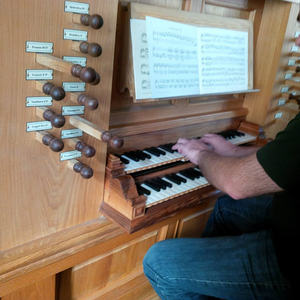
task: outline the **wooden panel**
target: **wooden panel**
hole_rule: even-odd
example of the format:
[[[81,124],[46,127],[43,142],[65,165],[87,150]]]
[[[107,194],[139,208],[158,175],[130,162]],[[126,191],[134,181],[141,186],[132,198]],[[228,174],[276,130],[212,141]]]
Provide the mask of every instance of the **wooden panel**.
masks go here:
[[[216,5],[227,7],[242,9],[247,9],[248,7],[248,0],[206,0],[206,3]]]
[[[285,80],[286,71],[289,59],[295,58],[300,54],[290,52],[294,43],[295,33],[300,31],[300,24],[297,20],[299,12],[300,4],[292,4],[290,11],[289,18],[285,34],[284,41],[281,51],[281,56],[279,62],[275,80],[272,91],[271,99],[267,114],[264,128],[267,138],[274,138],[278,132],[284,129],[289,121],[298,113],[299,109],[297,104],[293,103],[293,100],[289,100],[289,93],[281,93],[282,86],[289,86],[291,91],[295,88],[298,89],[295,82],[291,80]],[[283,117],[279,119],[274,119],[274,115],[277,110],[283,112]],[[279,99],[285,99],[286,103],[282,106],[281,104],[279,107]],[[292,74],[295,76],[297,74]]]
[[[263,12],[261,24],[255,50],[254,79],[254,86],[261,91],[258,93],[245,95],[245,107],[249,108],[249,113],[246,120],[263,126],[265,120],[272,94],[273,85],[275,80],[281,54],[281,50],[283,43],[291,6],[290,3],[276,1],[266,0]]]
[[[182,0],[126,0],[126,2],[133,2],[149,4],[159,6],[171,8],[181,9],[182,5]]]
[[[34,133],[25,133],[26,122],[38,120],[34,108],[25,108],[25,96],[42,96],[35,88],[34,82],[25,81],[25,69],[43,69],[35,61],[35,53],[25,53],[25,41],[41,41],[54,43],[54,51],[53,55],[60,58],[64,55],[85,56],[72,50],[72,41],[63,40],[63,28],[88,30],[88,42],[99,42],[103,49],[102,56],[95,58],[87,56],[87,64],[100,73],[102,79],[100,84],[96,86],[87,85],[87,93],[98,98],[100,102],[99,108],[94,111],[87,111],[84,117],[104,130],[108,128],[111,92],[114,45],[118,1],[95,1],[87,0],[86,3],[90,3],[90,13],[100,13],[105,21],[103,27],[99,30],[72,23],[72,14],[64,12],[64,0],[18,0],[14,1],[2,0],[0,6],[0,16],[2,39],[0,46],[0,62],[1,68],[0,95],[1,107],[0,118],[1,138],[2,146],[0,152],[0,158],[2,162],[2,171],[0,177],[0,204],[1,210],[0,225],[1,229],[0,242],[0,250],[5,250],[95,218],[98,216],[103,190],[104,167],[106,156],[106,144],[84,135],[82,139],[96,149],[96,156],[90,159],[80,159],[85,163],[93,168],[95,176],[91,179],[86,180],[68,168],[66,163],[59,162],[59,156],[34,139]],[[68,73],[54,72],[54,83],[60,86],[62,81],[79,81]],[[73,103],[67,96],[63,101],[54,103],[53,107],[54,111],[59,112],[62,105],[69,105]],[[60,132],[59,128],[52,131],[57,136]],[[66,126],[62,129],[71,128]]]
[[[40,299],[47,300],[55,300],[55,277],[54,275],[52,276],[44,279],[40,281],[36,281],[35,283],[28,286],[24,288],[18,290],[1,298],[1,300],[42,300]]]
[[[143,274],[141,269],[138,273],[134,274],[130,274],[121,278],[118,282],[114,284],[112,283],[110,284],[100,291],[96,292],[92,295],[87,297],[82,298],[79,300],[105,300],[109,299],[128,300],[132,300],[136,299],[141,300],[160,299],[154,291],[146,277]]]
[[[168,225],[162,231],[154,231],[103,254],[95,257],[85,262],[66,271],[61,274],[60,289],[60,299],[64,299],[68,300],[72,299],[77,300],[82,299],[109,299],[109,295],[118,295],[120,296],[129,292],[134,294],[134,288],[137,281],[146,286],[141,290],[152,290],[148,284],[143,274],[142,267],[142,261],[144,256],[147,251],[156,241],[166,237],[168,230]],[[111,299],[120,299],[115,296]]]
[[[212,202],[209,202],[206,208],[192,215],[188,216],[184,218],[179,222],[178,229],[176,236],[181,238],[186,237],[191,237],[195,238],[197,237],[201,237],[202,234],[204,230],[208,219],[213,209],[213,208],[215,201],[210,201]]]

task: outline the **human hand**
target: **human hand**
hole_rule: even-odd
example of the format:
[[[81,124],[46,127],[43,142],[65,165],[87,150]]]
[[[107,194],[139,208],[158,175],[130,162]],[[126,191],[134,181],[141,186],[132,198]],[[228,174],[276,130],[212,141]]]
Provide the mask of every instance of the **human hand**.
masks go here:
[[[202,139],[193,139],[179,138],[177,142],[171,149],[176,150],[185,157],[193,163],[198,165],[200,158],[201,160],[201,154],[205,151],[211,151],[210,146],[202,142]]]
[[[233,156],[236,151],[237,151],[238,147],[225,139],[225,138],[219,135],[215,134],[206,134],[201,138],[201,142],[205,143],[208,146],[217,154],[224,156]]]

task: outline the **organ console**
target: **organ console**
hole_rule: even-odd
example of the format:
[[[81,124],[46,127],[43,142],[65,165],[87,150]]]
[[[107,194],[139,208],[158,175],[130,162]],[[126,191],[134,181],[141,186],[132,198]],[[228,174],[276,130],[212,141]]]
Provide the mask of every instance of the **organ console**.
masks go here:
[[[209,132],[219,133],[235,144],[259,144],[264,137],[272,139],[298,111],[300,52],[293,42],[300,31],[298,17],[300,4],[288,1],[224,0],[124,0],[82,0],[78,1],[52,0],[1,0],[0,22],[5,25],[1,37],[0,58],[1,70],[0,101],[4,101],[0,111],[1,158],[0,193],[0,300],[30,300],[130,299],[135,300],[158,299],[143,274],[142,260],[149,247],[158,241],[169,238],[200,236],[217,197],[222,193],[209,184],[199,169],[171,148],[179,137],[198,138]],[[196,26],[243,29],[253,36],[253,42],[249,43],[250,93],[233,92],[154,99],[136,100],[130,25],[130,18],[144,19],[146,15]],[[146,35],[142,34],[139,40],[142,46],[139,55],[145,57],[148,53]],[[150,70],[144,64],[140,69],[142,77]],[[142,78],[141,88],[147,89],[150,83]]]
[[[197,205],[206,199],[220,193],[212,188],[202,174],[198,167],[187,161],[176,151],[172,149],[173,143],[168,143],[153,147],[148,147],[143,149],[127,151],[117,155],[110,154],[108,158],[106,179],[105,198],[102,204],[102,209],[104,213],[123,227],[129,232],[133,232],[144,227],[162,220],[166,218],[175,212],[185,207]],[[229,130],[218,133],[234,144],[246,144],[256,142],[259,134],[259,127],[245,122],[241,122],[239,130]],[[249,133],[245,132],[246,129]]]

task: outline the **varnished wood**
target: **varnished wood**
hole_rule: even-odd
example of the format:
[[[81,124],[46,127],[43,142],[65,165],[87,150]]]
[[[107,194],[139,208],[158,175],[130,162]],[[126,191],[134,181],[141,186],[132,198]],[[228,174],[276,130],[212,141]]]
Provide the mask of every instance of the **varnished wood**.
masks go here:
[[[262,125],[263,125],[268,110],[270,98],[272,94],[274,81],[278,70],[278,66],[281,56],[281,48],[283,44],[286,27],[289,19],[291,6],[291,4],[283,2],[266,0],[263,12],[261,24],[256,46],[255,50],[254,79],[254,85],[256,88],[260,88],[260,92],[256,94],[249,94],[245,96],[245,106],[249,109],[249,113],[247,116],[247,121]],[[271,20],[275,20],[274,24]]]
[[[23,289],[15,291],[1,298],[3,300],[42,300],[40,299],[47,300],[54,300],[56,299],[55,282],[55,277],[53,274],[52,276],[44,279],[43,280],[39,280]]]
[[[34,88],[34,81],[25,81],[25,69],[46,69],[36,62],[34,53],[25,53],[25,41],[48,41],[54,43],[54,48],[53,56],[57,57],[77,55],[71,49],[72,41],[63,40],[63,28],[79,29],[79,26],[73,24],[69,18],[69,14],[64,12],[64,1],[58,0],[46,0],[42,2],[35,0],[28,0],[6,1],[1,1],[1,9],[0,13],[2,38],[0,59],[2,68],[0,99],[6,103],[1,111],[0,126],[3,130],[2,141],[5,146],[1,148],[0,155],[5,172],[0,175],[1,194],[0,198],[1,212],[0,224],[1,229],[0,240],[0,250],[5,251],[12,248],[94,219],[99,216],[99,208],[102,197],[104,178],[104,167],[106,159],[106,144],[86,135],[82,138],[85,142],[94,146],[97,152],[96,157],[91,158],[97,162],[94,167],[95,176],[89,180],[83,179],[57,160],[57,155],[35,140],[35,133],[25,133],[26,122],[38,121],[34,108],[25,107],[24,103],[26,96],[45,96]],[[94,97],[100,94],[103,102],[97,111],[86,112],[85,116],[89,121],[106,130],[108,129],[113,67],[113,59],[115,35],[111,33],[116,31],[117,6],[119,1],[115,0],[107,2],[86,0],[94,12],[100,12],[106,21],[104,26],[99,30],[88,29],[88,34],[90,41],[101,39],[101,44],[104,50],[100,58],[88,58],[87,63],[98,70],[105,70],[106,76],[103,76],[101,84],[91,87],[87,87],[87,93]],[[74,81],[70,73],[55,72],[53,81],[55,85],[61,86],[62,81]],[[54,111],[59,112],[61,105],[71,105],[70,100],[66,98],[59,103],[54,100],[53,107]],[[54,129],[53,134],[59,137],[60,129]],[[73,128],[68,125],[64,129]],[[14,172],[12,177],[9,172]]]

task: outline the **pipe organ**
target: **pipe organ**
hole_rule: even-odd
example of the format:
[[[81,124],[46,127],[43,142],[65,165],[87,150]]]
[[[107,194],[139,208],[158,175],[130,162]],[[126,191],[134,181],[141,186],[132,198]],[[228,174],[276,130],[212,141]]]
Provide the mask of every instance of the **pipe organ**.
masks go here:
[[[263,138],[273,138],[298,111],[300,50],[293,44],[300,31],[298,1],[264,0],[233,1],[205,0],[94,0],[71,1],[57,0],[3,0],[0,4],[0,22],[2,37],[0,47],[1,85],[0,135],[2,140],[0,154],[2,165],[0,179],[0,300],[47,299],[124,299],[138,300],[158,298],[143,274],[142,259],[149,247],[158,241],[169,238],[200,236],[216,199],[221,193],[208,183],[199,169],[171,148],[179,137],[199,138],[206,133],[218,133],[236,144],[260,143]],[[133,62],[130,34],[130,18],[143,19],[145,15],[163,18],[184,23],[197,22],[202,18],[225,27],[229,24],[248,24],[254,39],[250,45],[252,73],[250,91],[221,93],[136,101],[134,89]]]

